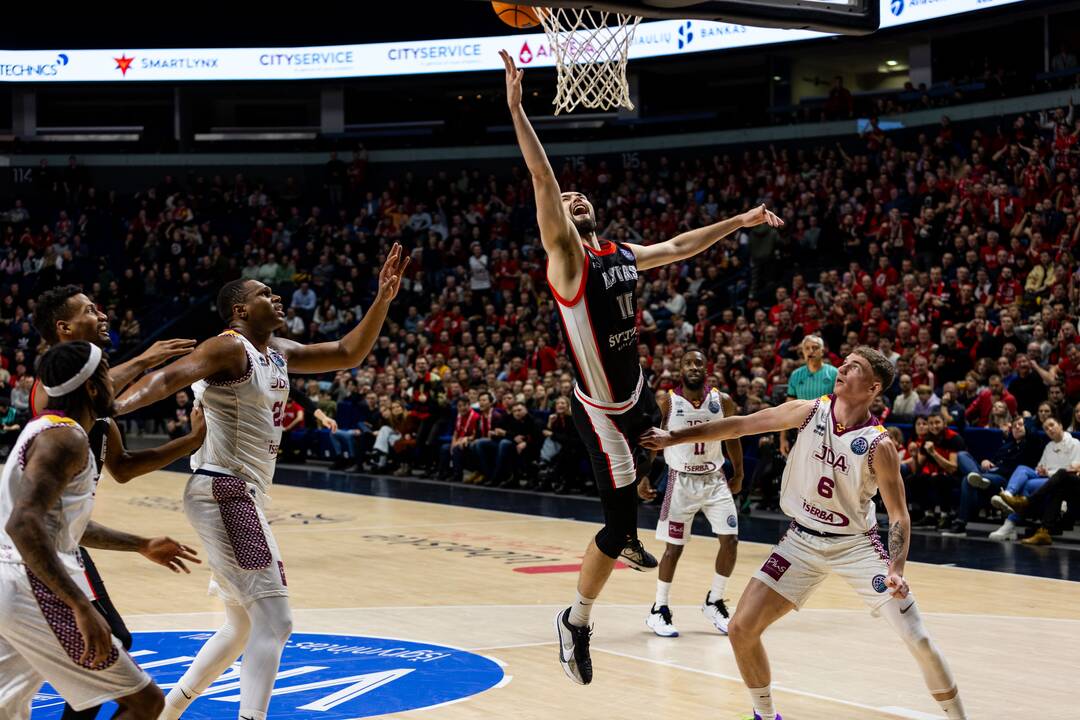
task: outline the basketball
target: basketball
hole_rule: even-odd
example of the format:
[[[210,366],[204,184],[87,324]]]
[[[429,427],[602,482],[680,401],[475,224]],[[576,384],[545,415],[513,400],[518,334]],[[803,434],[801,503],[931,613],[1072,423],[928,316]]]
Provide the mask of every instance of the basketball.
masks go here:
[[[534,9],[529,6],[510,3],[496,2],[492,2],[493,9],[501,21],[508,25],[518,29],[522,29],[534,27],[541,23]]]

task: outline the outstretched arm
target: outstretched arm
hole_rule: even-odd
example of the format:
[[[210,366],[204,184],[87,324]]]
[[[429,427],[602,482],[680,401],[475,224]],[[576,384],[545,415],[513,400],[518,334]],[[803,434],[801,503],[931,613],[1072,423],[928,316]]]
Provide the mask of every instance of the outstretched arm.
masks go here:
[[[80,540],[81,545],[92,548],[119,551],[138,552],[149,560],[168,568],[176,573],[182,572],[190,574],[190,570],[184,564],[184,560],[196,563],[201,563],[195,550],[165,536],[152,538],[147,538],[106,527],[91,520]]]
[[[199,380],[214,377],[233,379],[242,377],[247,371],[248,357],[241,340],[233,335],[220,335],[205,341],[190,354],[165,367],[144,376],[116,401],[116,415],[125,414],[163,399]]]
[[[816,401],[812,400],[788,402],[776,407],[767,408],[746,416],[727,417],[694,426],[671,431],[654,428],[646,432],[641,439],[641,445],[651,450],[659,450],[672,445],[707,441],[724,440],[800,427]]]
[[[109,372],[116,392],[120,392],[146,371],[154,368],[175,357],[185,355],[193,351],[196,344],[194,340],[186,339],[174,339],[155,342],[148,350],[131,360],[111,368]]]
[[[550,259],[549,272],[553,271],[553,278],[563,287],[573,287],[580,278],[584,263],[584,253],[577,234],[565,212],[558,183],[546,154],[521,104],[523,70],[517,69],[510,55],[504,50],[499,52],[505,64],[507,99],[518,143],[532,179],[537,207],[537,219],[543,247]]]
[[[675,262],[694,256],[704,251],[720,240],[738,229],[766,223],[772,227],[780,227],[785,224],[778,216],[761,205],[750,211],[705,227],[688,231],[663,242],[648,246],[630,245],[635,254],[638,270],[645,270]]]
[[[899,454],[891,439],[885,438],[878,445],[874,453],[873,471],[877,479],[879,490],[885,505],[889,519],[888,547],[890,558],[890,572],[886,582],[894,597],[903,598],[908,595],[909,588],[903,575],[909,550],[911,523],[906,501],[903,481],[900,472]]]
[[[395,242],[379,275],[379,289],[374,303],[368,310],[359,324],[343,337],[336,341],[306,345],[282,338],[273,338],[270,343],[287,358],[290,373],[320,373],[354,368],[360,365],[374,346],[384,323],[390,304],[399,291],[402,275],[411,259],[406,255],[403,259],[401,245]]]
[[[158,447],[135,451],[129,450],[124,446],[122,437],[115,422],[110,422],[108,442],[108,449],[105,460],[105,467],[117,482],[125,483],[134,478],[165,467],[176,460],[194,453],[202,444],[205,437],[205,423],[201,408],[195,407],[191,414],[191,432],[182,437],[174,439]]]

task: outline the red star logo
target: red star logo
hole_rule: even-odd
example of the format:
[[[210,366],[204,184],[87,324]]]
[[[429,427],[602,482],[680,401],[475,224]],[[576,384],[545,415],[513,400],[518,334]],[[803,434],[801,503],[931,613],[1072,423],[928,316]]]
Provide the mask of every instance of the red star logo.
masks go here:
[[[119,58],[114,58],[116,64],[116,68],[121,70],[123,76],[125,76],[132,63],[135,58],[134,57],[130,58],[126,57],[126,52]]]

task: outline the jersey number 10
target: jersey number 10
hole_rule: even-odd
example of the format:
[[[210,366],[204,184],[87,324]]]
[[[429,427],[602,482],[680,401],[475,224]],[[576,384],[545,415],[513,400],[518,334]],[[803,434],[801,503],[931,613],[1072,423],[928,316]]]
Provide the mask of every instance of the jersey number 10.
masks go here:
[[[628,292],[618,296],[616,299],[623,319],[628,319],[633,317],[635,311],[632,293]]]

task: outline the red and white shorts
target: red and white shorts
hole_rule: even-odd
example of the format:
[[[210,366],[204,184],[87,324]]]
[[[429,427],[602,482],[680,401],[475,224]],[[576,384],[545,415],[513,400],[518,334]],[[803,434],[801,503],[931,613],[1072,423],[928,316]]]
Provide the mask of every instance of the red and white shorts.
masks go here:
[[[184,511],[203,544],[212,575],[208,591],[228,602],[244,605],[263,597],[288,596],[284,564],[264,512],[263,505],[265,496],[255,484],[238,477],[201,470],[191,476],[185,488],[183,500]]]
[[[656,531],[657,539],[671,544],[684,545],[689,541],[694,517],[699,512],[704,513],[715,535],[738,535],[738,518],[735,502],[722,473],[698,474],[669,471],[668,482]]]
[[[835,573],[844,579],[857,593],[872,611],[876,611],[892,597],[885,583],[889,570],[889,559],[876,530],[861,534],[821,537],[809,533],[793,524],[754,576],[800,609],[830,573]]]
[[[30,717],[31,701],[46,680],[76,710],[83,710],[138,692],[152,681],[123,648],[119,640],[113,636],[113,650],[105,666],[99,669],[83,666],[78,661],[84,646],[71,609],[21,563],[0,562],[0,720],[24,720]]]

